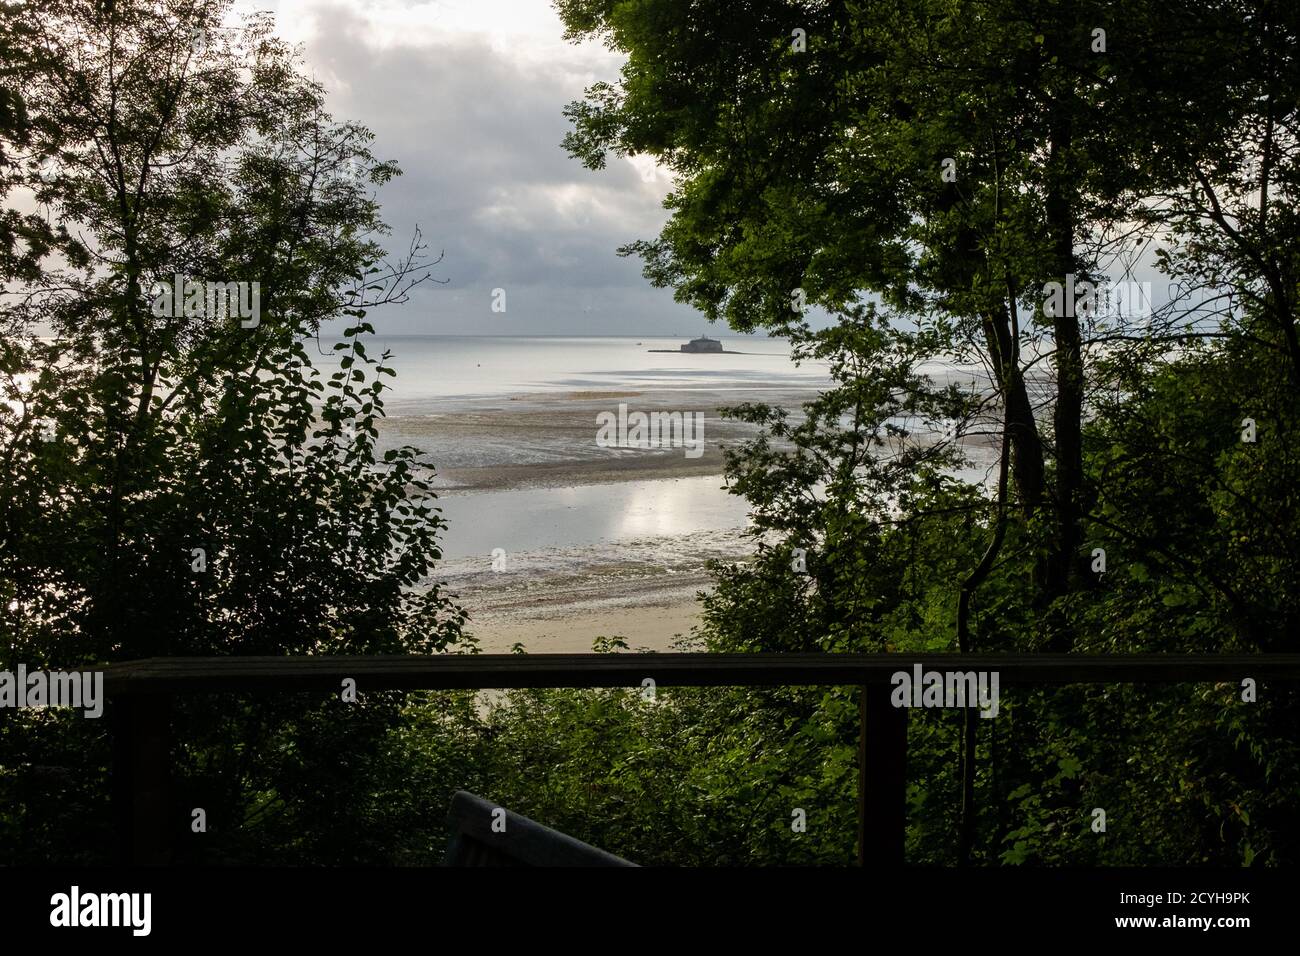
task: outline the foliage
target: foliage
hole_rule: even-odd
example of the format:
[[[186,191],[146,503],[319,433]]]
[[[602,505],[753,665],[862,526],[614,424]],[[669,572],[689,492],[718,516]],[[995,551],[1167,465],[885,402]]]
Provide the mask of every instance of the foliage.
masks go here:
[[[649,277],[713,319],[789,337],[800,360],[826,362],[834,384],[800,409],[741,404],[727,413],[758,431],[726,454],[727,481],[753,513],[754,558],[717,568],[692,648],[732,652],[1073,651],[1083,653],[1292,651],[1300,617],[1297,423],[1300,141],[1300,8],[1285,3],[1032,0],[702,4],[680,0],[559,0],[570,38],[598,37],[628,56],[621,74],[570,106],[569,152],[589,166],[646,153],[677,177],[661,235],[628,243]],[[0,457],[0,634],[5,662],[67,667],[158,654],[398,653],[459,648],[465,615],[435,582],[441,522],[415,449],[375,452],[389,358],[367,353],[370,308],[400,301],[423,274],[422,245],[389,264],[372,189],[399,172],[370,153],[366,129],[328,117],[322,95],[259,16],[230,28],[220,0],[49,1],[37,8],[0,5],[0,188],[35,198],[0,215]],[[857,705],[854,688],[727,689],[425,694],[363,693],[357,704],[303,698],[188,700],[177,721],[180,804],[209,807],[212,834],[190,861],[432,863],[441,853],[446,798],[462,787],[643,864],[849,863],[854,859]],[[964,729],[961,713],[914,713],[909,722],[908,859],[917,863],[1007,865],[1293,865],[1300,857],[1300,698],[1295,687],[1260,683],[1254,703],[1235,685],[1006,688],[999,718]],[[96,726],[46,713],[0,716],[0,843],[9,861],[100,859],[112,838],[104,805],[107,752]],[[1147,317],[1047,308],[1046,284],[1125,273],[1145,247],[1181,293]],[[261,284],[259,325],[153,312],[151,290],[178,274]],[[342,316],[350,327],[328,363],[312,351],[322,322]],[[1000,453],[989,480],[963,470],[976,440]],[[974,389],[943,373],[954,362],[985,369]],[[814,332],[803,303],[834,320]],[[612,634],[596,650],[629,653]]]
[[[335,121],[323,110],[323,94],[261,17],[227,28],[225,2],[107,4],[60,2],[24,8],[24,31],[12,34],[29,64],[15,84],[25,106],[23,135],[5,149],[5,190],[27,189],[39,204],[10,245],[0,358],[0,603],[4,665],[69,668],[158,655],[427,653],[457,642],[464,615],[429,577],[439,556],[441,521],[415,448],[375,450],[390,358],[367,353],[368,309],[402,300],[421,275],[422,246],[395,263],[384,259],[384,227],[371,189],[399,172],[370,153],[365,128]],[[226,827],[280,813],[284,847],[314,846],[328,834],[331,859],[358,853],[371,837],[332,821],[321,805],[366,791],[364,779],[341,773],[328,746],[348,727],[365,763],[400,714],[400,700],[381,695],[344,721],[332,706],[289,699],[187,705],[178,722],[181,780]],[[84,725],[70,751],[40,749],[41,721],[6,714],[5,803],[16,827],[40,797],[41,759],[58,760],[60,779],[79,780],[78,801],[103,785],[107,758],[101,731]],[[160,309],[158,289],[178,276],[197,282],[257,284],[259,308],[250,317],[200,300],[195,309]],[[334,317],[350,322],[333,355],[314,355],[320,323]],[[284,746],[295,754],[288,762],[273,757]]]

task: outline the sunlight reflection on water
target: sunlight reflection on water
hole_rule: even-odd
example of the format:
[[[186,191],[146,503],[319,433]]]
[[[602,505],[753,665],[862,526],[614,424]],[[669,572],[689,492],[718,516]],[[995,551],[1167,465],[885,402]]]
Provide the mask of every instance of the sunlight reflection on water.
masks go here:
[[[450,558],[490,553],[496,546],[518,551],[546,547],[571,547],[650,537],[669,537],[701,531],[743,528],[748,522],[747,502],[722,490],[720,477],[706,476],[560,487],[442,493],[439,502],[450,525],[444,537],[444,554]]]

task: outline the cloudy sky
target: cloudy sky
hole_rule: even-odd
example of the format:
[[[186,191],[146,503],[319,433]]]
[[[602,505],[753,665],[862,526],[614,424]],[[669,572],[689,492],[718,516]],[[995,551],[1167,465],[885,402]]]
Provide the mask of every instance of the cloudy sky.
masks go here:
[[[560,20],[545,0],[249,0],[240,7],[272,10],[283,38],[301,44],[309,70],[328,88],[335,118],[359,121],[375,132],[375,156],[398,161],[405,174],[379,191],[394,250],[403,251],[417,224],[434,252],[446,252],[435,274],[449,282],[413,296],[410,303],[373,313],[378,329],[391,334],[693,334],[709,327],[702,317],[672,300],[671,290],[652,289],[640,274],[641,261],[616,257],[615,248],[633,239],[655,237],[667,216],[661,204],[670,182],[653,164],[616,159],[598,173],[569,158],[559,145],[570,126],[560,110],[597,79],[615,80],[622,58],[596,43],[565,43]],[[491,312],[492,289],[506,289],[506,314]]]

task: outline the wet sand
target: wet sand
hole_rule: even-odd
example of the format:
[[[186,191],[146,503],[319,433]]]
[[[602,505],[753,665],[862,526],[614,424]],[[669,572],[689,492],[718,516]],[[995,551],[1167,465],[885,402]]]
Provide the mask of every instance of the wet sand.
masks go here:
[[[531,653],[588,652],[597,637],[623,637],[632,647],[665,651],[699,622],[698,593],[712,586],[705,560],[745,561],[754,544],[744,533],[743,501],[733,514],[715,504],[722,481],[725,448],[755,434],[751,426],[721,419],[719,408],[744,402],[765,402],[785,407],[794,418],[813,391],[746,386],[733,389],[547,392],[462,401],[452,406],[398,408],[382,423],[380,448],[409,443],[424,451],[455,536],[454,515],[490,528],[440,562],[438,576],[471,614],[468,629],[484,652],[508,652],[518,643]],[[599,448],[597,414],[617,411],[621,402],[633,411],[703,413],[703,454],[690,458],[683,448]],[[568,547],[539,547],[569,538],[570,525],[592,525],[591,540]],[[972,438],[966,443],[973,458],[989,461],[993,449],[986,439]],[[674,507],[715,522],[703,530],[671,513]],[[563,491],[588,486],[608,487],[598,500]],[[491,553],[499,548],[506,557],[505,567],[493,571]],[[686,478],[676,489],[647,489],[647,482],[673,483]],[[554,496],[586,503],[558,508]],[[500,492],[538,490],[538,497],[505,495]],[[698,481],[703,476],[717,476],[717,484]]]
[[[721,506],[724,448],[755,433],[750,426],[721,419],[718,408],[743,402],[772,402],[795,411],[813,392],[749,386],[726,390],[574,391],[525,394],[425,408],[398,409],[381,425],[381,448],[410,443],[426,452],[422,459],[436,468],[432,481],[452,525],[444,538],[473,543],[453,548],[437,574],[472,616],[467,628],[485,652],[508,652],[517,643],[534,653],[589,652],[596,637],[623,637],[631,646],[668,651],[676,636],[689,634],[698,619],[697,593],[711,585],[705,560],[744,561],[753,545],[731,522],[744,525],[742,502]],[[621,402],[631,411],[703,413],[703,453],[691,458],[683,447],[603,448],[596,444],[598,414],[617,411]],[[549,535],[560,544],[570,529],[548,529],[544,521],[556,521],[556,494],[567,499],[563,489],[594,487],[598,501],[559,514],[580,528],[604,519],[595,539],[580,546],[539,548],[520,543]],[[716,523],[702,531],[677,513],[644,513],[648,502],[663,500],[681,509],[684,494],[691,513]],[[503,517],[490,510],[500,504],[513,512],[504,529],[476,535],[477,527],[457,528],[456,518],[495,528]],[[493,572],[491,553],[497,545],[506,556],[506,568]],[[572,496],[591,503],[592,493]],[[652,490],[646,482],[665,483]]]
[[[613,542],[591,547],[544,549],[510,555],[497,571],[488,555],[447,560],[443,569],[449,587],[472,615],[466,630],[479,640],[483,652],[508,653],[517,642],[530,652],[587,652],[597,637],[622,637],[634,648],[668,651],[677,637],[689,635],[699,616],[698,594],[711,589],[712,580],[706,563],[744,561],[751,552],[752,542],[742,529]]]
[[[467,403],[435,411],[395,409],[381,425],[381,447],[404,444],[420,447],[436,470],[433,487],[477,490],[528,487],[543,487],[722,474],[724,447],[755,434],[755,429],[744,423],[722,420],[719,408],[744,402],[768,402],[796,411],[814,393],[804,390],[747,387],[728,390],[587,391],[527,394]],[[704,414],[702,454],[692,458],[684,447],[604,448],[597,446],[597,415],[618,412],[621,403],[630,412]]]

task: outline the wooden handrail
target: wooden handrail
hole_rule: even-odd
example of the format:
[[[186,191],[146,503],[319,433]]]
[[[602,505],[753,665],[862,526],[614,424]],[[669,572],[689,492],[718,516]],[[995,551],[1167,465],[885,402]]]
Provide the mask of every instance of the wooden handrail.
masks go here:
[[[1300,679],[1300,654],[1217,655],[935,654],[799,654],[616,653],[610,654],[452,654],[420,656],[358,656],[154,658],[109,665],[103,668],[113,716],[115,793],[124,860],[139,864],[171,863],[171,838],[179,826],[170,799],[171,700],[175,695],[221,692],[338,692],[344,679],[356,680],[356,690],[640,687],[647,677],[658,686],[818,686],[855,685],[860,687],[858,853],[860,865],[896,867],[904,862],[907,709],[891,705],[891,675],[920,666],[923,671],[997,672],[1000,686],[1035,684],[1232,682]]]
[[[998,671],[1001,684],[1037,684],[1235,681],[1245,677],[1260,679],[1300,679],[1300,654],[1245,655],[919,654],[750,653],[738,654],[676,653],[616,653],[608,654],[450,654],[446,655],[153,658],[105,666],[105,689],[110,694],[333,689],[344,678],[355,678],[359,689],[440,689],[637,686],[648,676],[662,686],[825,686],[888,682],[893,673],[921,664],[924,670]]]

